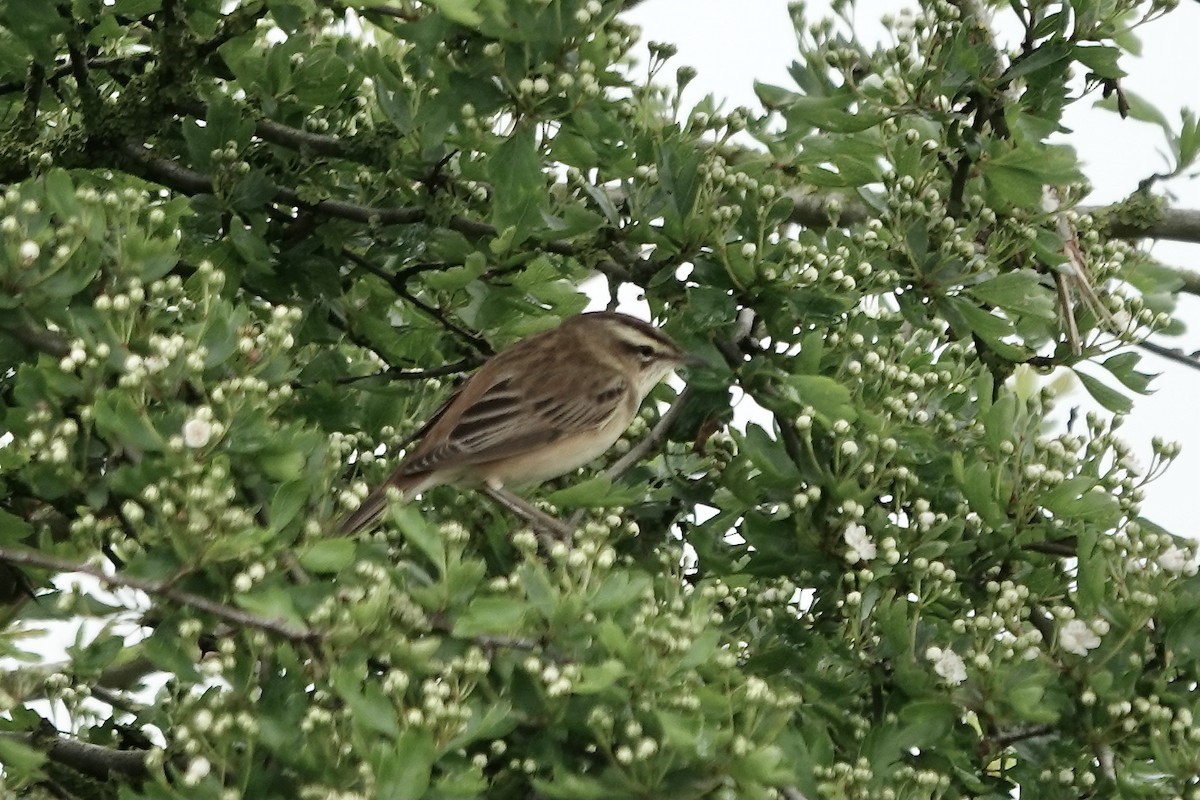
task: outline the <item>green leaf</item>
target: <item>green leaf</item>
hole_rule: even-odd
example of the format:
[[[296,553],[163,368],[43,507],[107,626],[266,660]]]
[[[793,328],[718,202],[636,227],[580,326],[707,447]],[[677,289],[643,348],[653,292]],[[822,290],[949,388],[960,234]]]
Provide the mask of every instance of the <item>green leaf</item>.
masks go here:
[[[465,26],[474,28],[479,26],[483,22],[483,18],[476,9],[479,4],[479,0],[431,0],[431,4],[442,14],[451,20]]]
[[[127,394],[114,391],[99,395],[93,406],[94,418],[97,431],[117,444],[135,448],[142,451],[162,451],[165,447],[165,441],[142,411],[136,408]]]
[[[970,293],[985,302],[1018,314],[1052,321],[1057,319],[1056,299],[1049,287],[1044,285],[1040,275],[1033,270],[1024,269],[1004,273],[970,288]]]
[[[500,230],[515,228],[516,242],[525,239],[533,223],[539,220],[537,212],[545,198],[545,181],[533,123],[523,122],[497,146],[487,164],[489,178],[493,186],[493,206],[492,223]]]
[[[32,526],[24,519],[4,509],[0,509],[0,543],[10,544],[21,541],[27,537],[32,530]]]
[[[306,454],[296,449],[282,449],[274,447],[259,452],[257,459],[258,463],[264,474],[274,481],[285,482],[295,482],[303,476],[306,460]]]
[[[1065,66],[1075,48],[1072,44],[1062,40],[1051,40],[1040,45],[1016,59],[1000,78],[1000,82],[1010,82],[1019,77],[1051,67]]]
[[[996,497],[988,465],[982,461],[975,461],[966,470],[960,485],[961,490],[973,509],[991,526],[1000,528],[1006,521],[1005,515],[999,502]]]
[[[423,727],[404,731],[391,746],[382,742],[374,747],[371,760],[375,782],[373,797],[383,800],[417,800],[424,796],[430,785],[436,749],[432,733]]]
[[[486,634],[498,634],[509,633],[520,630],[530,610],[530,606],[526,601],[508,597],[477,597],[472,600],[465,613],[454,622],[453,634],[457,637],[468,637]]]
[[[299,562],[305,569],[318,573],[336,573],[353,563],[356,553],[356,541],[349,539],[324,539],[311,543],[301,550],[298,556]]]
[[[633,504],[645,498],[645,487],[625,486],[614,485],[610,479],[603,475],[598,475],[571,486],[551,493],[545,498],[559,508],[603,508]]]
[[[1156,125],[1169,135],[1171,134],[1171,125],[1161,111],[1146,99],[1138,94],[1122,87],[1123,95],[1127,105],[1129,118]],[[1114,92],[1107,97],[1096,102],[1094,106],[1114,112],[1118,111],[1118,95]]]
[[[831,378],[818,375],[789,375],[786,380],[789,386],[795,389],[795,399],[803,405],[812,407],[819,417],[827,423],[841,419],[854,422],[858,415],[851,401],[851,393],[849,389]]]
[[[753,463],[761,471],[762,477],[767,483],[778,486],[794,485],[797,479],[797,468],[787,455],[781,443],[775,440],[757,423],[749,423],[746,428],[746,434],[740,438],[739,448]]]
[[[270,503],[268,514],[272,533],[278,533],[288,526],[298,515],[308,499],[311,487],[307,480],[298,480],[281,485],[275,490]]]
[[[1016,336],[1016,332],[1010,320],[980,308],[966,298],[958,297],[944,297],[942,306],[946,309],[947,319],[956,330],[965,327],[964,333],[974,332],[1002,357],[1014,361],[1024,360],[1026,350],[1005,340]]]
[[[237,605],[257,615],[273,621],[281,621],[299,627],[305,627],[306,623],[296,608],[291,589],[276,585],[266,585],[255,589],[248,593],[236,595],[234,600]]]
[[[1127,388],[1140,394],[1148,393],[1150,382],[1159,375],[1139,372],[1135,368],[1142,358],[1139,353],[1131,351],[1114,355],[1101,362],[1103,367]]]
[[[25,782],[35,780],[42,777],[41,767],[47,760],[47,756],[42,752],[19,740],[4,737],[0,737],[0,762],[4,767],[7,779],[14,784],[14,788]]]
[[[582,695],[598,693],[612,686],[627,674],[628,670],[624,662],[617,659],[607,659],[599,664],[591,665],[586,665],[582,668],[580,679],[574,683],[572,689],[572,693]]]
[[[1073,55],[1078,61],[1086,66],[1099,78],[1117,79],[1125,77],[1126,72],[1120,68],[1119,61],[1122,51],[1117,47],[1106,45],[1077,45],[1074,49]]]
[[[1073,368],[1074,372],[1093,399],[1106,409],[1114,413],[1128,413],[1132,408],[1132,401],[1121,393],[1107,386],[1094,377],[1088,375],[1077,368]]]
[[[1004,442],[1012,441],[1016,432],[1015,427],[1017,412],[1017,396],[1009,391],[999,397],[986,412],[983,416],[983,423],[988,443],[995,449],[999,449]]]
[[[444,568],[446,560],[444,543],[436,528],[430,524],[416,507],[392,502],[387,511],[388,519],[395,523],[408,542],[440,569]]]
[[[616,793],[615,787],[597,777],[578,775],[561,768],[556,768],[553,776],[550,780],[537,778],[532,781],[537,795],[557,800],[606,800],[625,795]]]

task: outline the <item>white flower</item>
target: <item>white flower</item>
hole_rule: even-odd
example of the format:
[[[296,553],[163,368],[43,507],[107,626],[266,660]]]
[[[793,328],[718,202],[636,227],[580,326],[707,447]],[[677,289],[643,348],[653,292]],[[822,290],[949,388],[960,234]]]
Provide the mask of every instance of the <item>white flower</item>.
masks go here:
[[[1080,620],[1071,620],[1060,630],[1059,641],[1063,649],[1070,653],[1082,656],[1086,656],[1090,650],[1094,649],[1100,645],[1101,639],[1086,623]]]
[[[37,259],[40,254],[40,247],[37,242],[30,240],[26,240],[20,245],[19,252],[19,256],[22,262],[27,266]]]
[[[1058,193],[1053,187],[1044,185],[1042,191],[1041,208],[1046,213],[1052,213],[1058,210],[1060,206],[1060,201]]]
[[[924,530],[928,530],[936,521],[936,515],[930,511],[925,511],[917,515],[917,521],[919,529]]]
[[[1170,545],[1167,549],[1162,552],[1156,559],[1158,564],[1164,571],[1178,574],[1188,571],[1191,564],[1191,560],[1188,555],[1187,551],[1174,545]]]
[[[856,523],[850,523],[845,529],[843,536],[846,543],[850,548],[846,555],[848,563],[856,563],[860,561],[868,561],[875,558],[877,552],[875,544],[868,534],[866,529],[863,525]]]
[[[929,647],[924,655],[933,665],[934,671],[948,683],[955,685],[963,683],[967,677],[964,660],[952,650],[943,650],[937,647]]]
[[[209,421],[194,417],[184,423],[182,430],[184,442],[189,448],[202,448],[208,444],[212,435],[212,425]]]
[[[183,784],[187,786],[195,786],[208,775],[211,769],[211,765],[209,761],[202,757],[197,757],[190,762],[186,771],[182,779]]]

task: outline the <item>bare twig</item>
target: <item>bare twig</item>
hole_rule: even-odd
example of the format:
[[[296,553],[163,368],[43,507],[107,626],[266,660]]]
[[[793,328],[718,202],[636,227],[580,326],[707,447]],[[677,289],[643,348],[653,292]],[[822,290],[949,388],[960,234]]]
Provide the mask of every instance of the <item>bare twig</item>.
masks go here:
[[[1159,356],[1194,369],[1200,369],[1200,358],[1195,353],[1191,354],[1185,353],[1180,349],[1168,348],[1145,339],[1138,343],[1138,347]]]
[[[406,370],[395,368],[391,368],[366,375],[354,376],[338,379],[336,383],[346,385],[372,379],[391,380],[416,380],[460,374],[473,368],[478,363],[475,359],[465,358],[456,362],[438,367],[422,370]]]
[[[501,487],[493,487],[485,484],[481,489],[483,493],[505,508],[523,519],[553,541],[563,541],[569,543],[574,531],[574,527],[539,509],[510,491]]]
[[[218,602],[202,596],[173,587],[169,583],[147,580],[114,574],[109,574],[90,564],[74,562],[42,554],[35,551],[0,548],[0,561],[12,564],[43,568],[63,572],[76,572],[91,576],[110,586],[119,586],[139,590],[153,596],[161,596],[179,604],[194,608],[237,625],[259,629],[295,641],[310,641],[319,637],[319,632],[305,627],[297,626],[280,619],[268,619],[244,610]]]
[[[989,738],[987,743],[995,749],[1001,749],[1018,742],[1034,738],[1038,738],[1052,734],[1056,729],[1050,725],[1039,725],[1016,729],[998,734]]]
[[[603,475],[612,481],[616,481],[644,457],[663,440],[693,393],[690,387],[685,387],[662,415],[653,429],[627,452],[607,469]]]

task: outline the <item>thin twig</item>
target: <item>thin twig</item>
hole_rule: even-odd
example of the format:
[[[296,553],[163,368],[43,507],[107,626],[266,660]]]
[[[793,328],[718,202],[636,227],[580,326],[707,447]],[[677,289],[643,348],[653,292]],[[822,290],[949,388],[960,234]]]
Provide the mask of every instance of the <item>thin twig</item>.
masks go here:
[[[693,394],[691,387],[685,386],[659,420],[652,430],[604,472],[605,477],[614,482],[621,477],[664,439],[685,405]]]
[[[463,339],[477,351],[485,355],[492,355],[494,351],[486,340],[450,320],[448,316],[439,309],[412,294],[403,283],[376,266],[366,259],[351,251],[343,249],[342,254],[361,268],[387,282],[396,293],[447,329]]]
[[[1180,349],[1170,348],[1157,344],[1148,340],[1142,340],[1137,346],[1149,352],[1172,361],[1179,363],[1194,369],[1200,369],[1200,358],[1195,354],[1189,354],[1184,352]]]
[[[89,575],[105,584],[140,590],[149,595],[164,597],[182,605],[188,606],[241,626],[254,628],[278,635],[293,641],[310,641],[319,637],[319,632],[292,624],[280,619],[267,619],[244,610],[215,601],[203,596],[175,588],[167,583],[107,573],[95,566],[44,555],[35,551],[0,548],[0,560],[7,563]]]
[[[422,370],[405,370],[397,368],[391,368],[366,375],[352,376],[338,379],[335,383],[342,385],[347,385],[370,379],[393,380],[418,380],[459,374],[473,368],[479,362],[475,359],[465,358],[457,362],[433,368]]]
[[[987,743],[997,749],[1001,749],[1017,742],[1049,735],[1055,731],[1055,727],[1048,725],[1038,725],[1005,732],[989,738]]]
[[[543,534],[543,543],[548,544],[558,541],[570,542],[575,527],[539,509],[510,491],[501,487],[494,487],[485,484],[481,489],[484,494],[502,506],[523,519]]]

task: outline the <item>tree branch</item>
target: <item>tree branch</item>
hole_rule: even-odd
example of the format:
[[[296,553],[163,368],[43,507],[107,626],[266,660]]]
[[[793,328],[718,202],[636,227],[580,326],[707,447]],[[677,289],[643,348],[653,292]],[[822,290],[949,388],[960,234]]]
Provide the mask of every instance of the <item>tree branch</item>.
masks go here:
[[[662,415],[653,429],[603,473],[611,481],[615,481],[623,475],[663,440],[693,393],[691,387],[685,386],[668,408]]]
[[[1169,348],[1144,339],[1144,341],[1138,343],[1138,347],[1167,359],[1184,365],[1194,369],[1200,369],[1200,358],[1195,354],[1188,354],[1177,348]]]
[[[306,627],[297,626],[280,619],[267,619],[239,608],[223,604],[203,596],[176,588],[165,582],[153,581],[106,573],[102,570],[89,564],[74,562],[42,554],[34,551],[0,548],[0,560],[11,564],[43,568],[63,572],[74,572],[88,575],[100,580],[102,584],[119,586],[142,591],[149,595],[160,596],[186,606],[191,607],[240,626],[255,628],[295,641],[309,641],[319,638],[320,633]]]
[[[48,742],[37,733],[0,732],[0,739],[18,741],[45,753],[51,760],[99,780],[106,780],[113,773],[134,777],[148,776],[147,758],[148,750],[119,750],[58,735]]]
[[[56,332],[27,321],[0,323],[0,328],[15,338],[33,349],[58,358],[63,358],[70,352],[70,346],[66,337]]]
[[[1128,239],[1140,238],[1163,239],[1194,243],[1200,243],[1200,210],[1166,208],[1161,210],[1156,219],[1144,221],[1134,221],[1112,218],[1106,221],[1107,232],[1113,237]],[[1081,206],[1076,209],[1080,212],[1100,215],[1117,210],[1118,205],[1109,207],[1091,206]]]
[[[367,375],[353,376],[339,379],[335,382],[340,385],[347,385],[371,379],[392,380],[417,380],[459,374],[475,367],[479,363],[477,359],[465,358],[456,362],[438,367],[422,370],[405,370],[397,368],[391,368]]]

